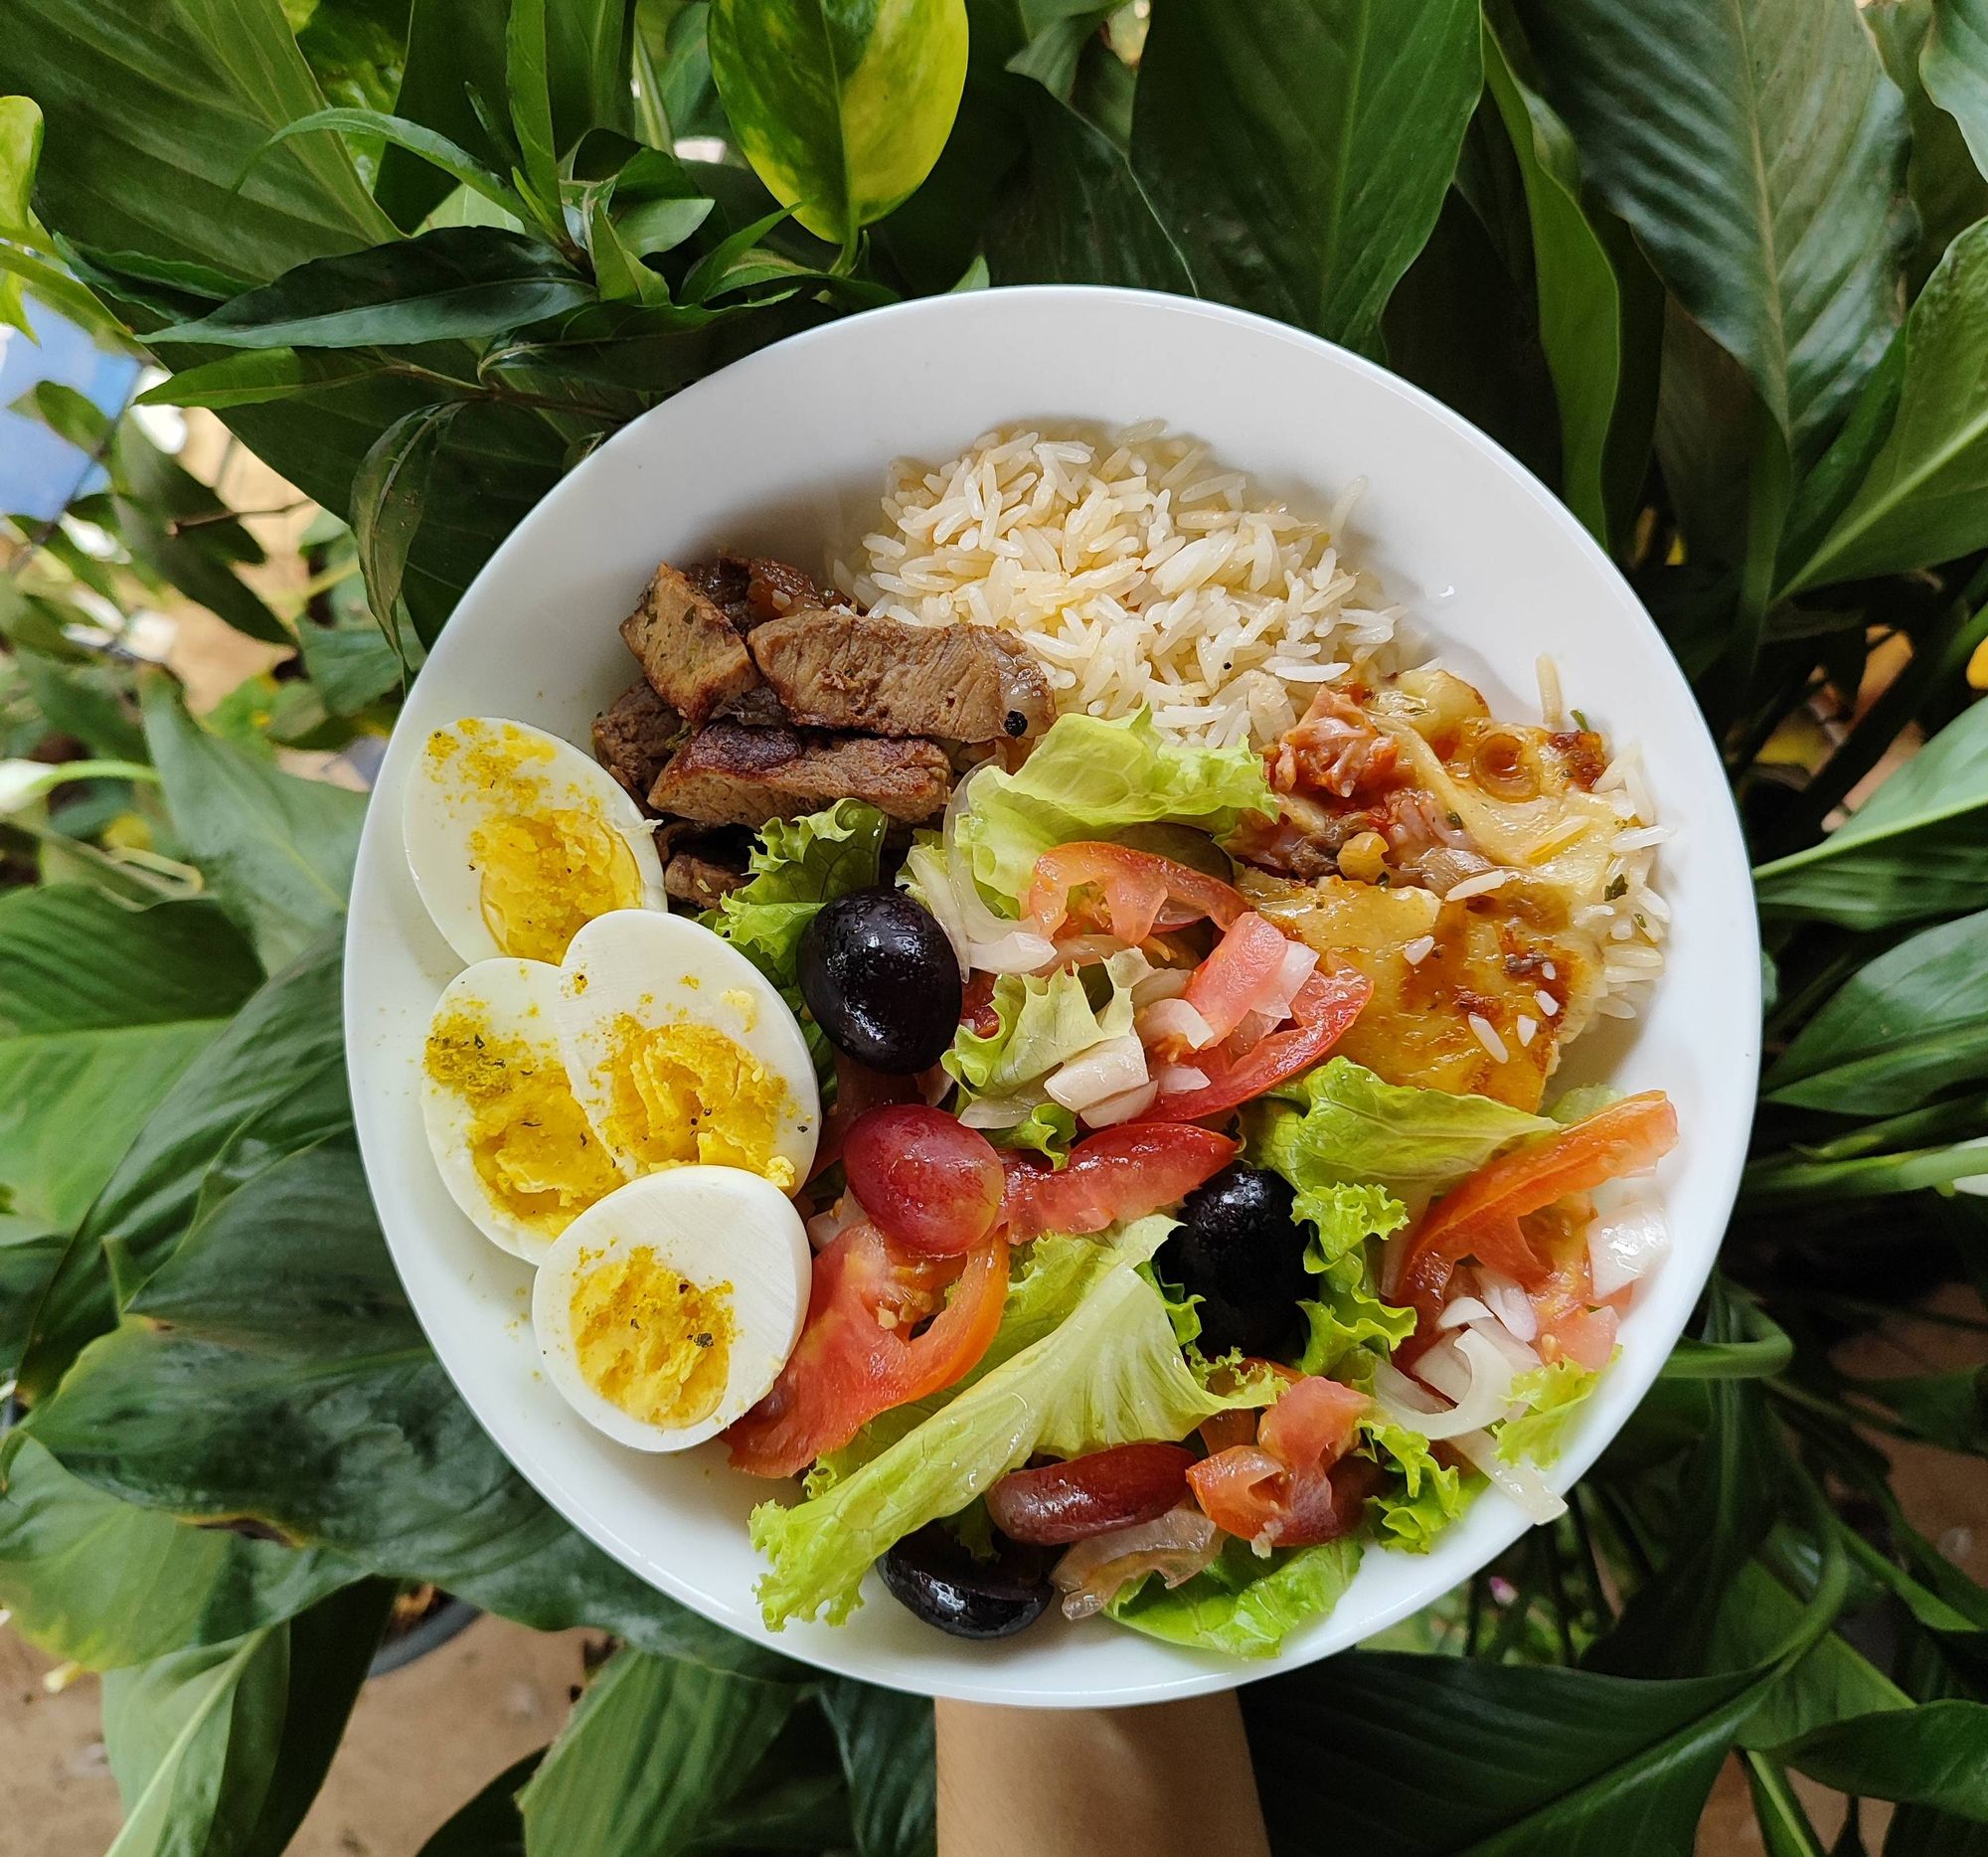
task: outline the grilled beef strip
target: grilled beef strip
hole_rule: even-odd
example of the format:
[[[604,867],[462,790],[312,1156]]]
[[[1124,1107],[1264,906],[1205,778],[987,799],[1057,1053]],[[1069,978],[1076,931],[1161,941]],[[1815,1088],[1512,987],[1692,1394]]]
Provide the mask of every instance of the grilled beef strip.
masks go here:
[[[683,720],[661,700],[646,681],[639,681],[621,694],[592,724],[592,742],[595,758],[638,802],[646,805],[649,791],[684,732]]]
[[[664,888],[669,897],[687,902],[701,910],[716,909],[721,898],[747,882],[746,873],[691,851],[680,851],[669,861],[664,873]]]
[[[941,810],[950,794],[951,772],[945,754],[928,740],[865,736],[809,737],[791,728],[753,729],[723,718],[702,728],[675,756],[654,783],[647,800],[657,811],[714,824],[762,825],[771,818],[802,816],[848,796],[863,799],[900,822],[918,823]]]
[[[725,611],[683,574],[665,563],[657,568],[638,606],[621,625],[621,635],[640,662],[645,679],[664,702],[695,726],[703,724],[724,705],[755,687],[760,681],[743,638]]]
[[[1039,732],[1051,722],[1048,680],[1023,647],[989,629],[963,624],[928,627],[846,608],[802,607],[754,626],[746,641],[751,658],[792,722],[799,726],[900,737],[934,737],[974,744]]]

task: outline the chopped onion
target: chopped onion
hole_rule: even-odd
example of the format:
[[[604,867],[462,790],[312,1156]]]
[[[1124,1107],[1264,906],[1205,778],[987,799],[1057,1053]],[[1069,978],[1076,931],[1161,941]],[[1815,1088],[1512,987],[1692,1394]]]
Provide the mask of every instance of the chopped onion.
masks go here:
[[[1149,1081],[1144,1052],[1137,1035],[1129,1034],[1101,1041],[1071,1060],[1044,1081],[1051,1098],[1079,1113],[1108,1098],[1143,1087]]]
[[[1515,1503],[1537,1524],[1552,1522],[1567,1511],[1567,1503],[1551,1489],[1531,1464],[1502,1460],[1491,1435],[1482,1430],[1458,1435],[1451,1441],[1457,1451]]]
[[[1079,1619],[1098,1612],[1125,1584],[1158,1572],[1167,1588],[1175,1588],[1207,1567],[1217,1554],[1219,1535],[1215,1525],[1192,1501],[1185,1501],[1152,1521],[1114,1529],[1074,1544],[1052,1571],[1052,1581],[1064,1595],[1062,1609],[1069,1618]]]
[[[1410,1428],[1419,1432],[1421,1418],[1438,1415],[1445,1410],[1443,1402],[1387,1361],[1378,1361],[1374,1367],[1372,1385],[1377,1402],[1389,1415],[1392,1422],[1408,1424]]]
[[[1151,1107],[1158,1095],[1158,1083],[1150,1081],[1145,1085],[1092,1103],[1082,1111],[1083,1121],[1092,1128],[1102,1128],[1134,1119]]]
[[[1144,1007],[1160,1000],[1179,997],[1186,991],[1192,979],[1192,970],[1184,967],[1155,967],[1132,982],[1131,993],[1135,1007]]]
[[[971,967],[990,973],[1033,972],[1058,959],[1054,941],[1029,927],[995,914],[984,901],[971,874],[971,861],[957,844],[957,825],[968,804],[968,792],[978,775],[991,763],[984,762],[959,780],[947,805],[942,828],[942,861],[959,927],[967,942],[966,954]]]
[[[1174,1095],[1207,1088],[1211,1081],[1206,1072],[1192,1066],[1169,1065],[1156,1072],[1155,1081],[1160,1095]]]
[[[1636,1197],[1597,1217],[1589,1228],[1588,1241],[1593,1288],[1596,1299],[1604,1299],[1637,1280],[1669,1254],[1669,1234],[1662,1208],[1653,1200]]]
[[[1287,946],[1278,969],[1266,981],[1257,998],[1252,1002],[1258,1010],[1270,1015],[1278,1022],[1289,1016],[1292,999],[1319,964],[1318,951],[1294,939]]]
[[[830,1208],[809,1218],[806,1222],[806,1229],[811,1247],[816,1253],[825,1250],[842,1232],[863,1221],[866,1215],[853,1193],[845,1192]]]
[[[1520,1341],[1530,1343],[1537,1338],[1539,1330],[1538,1315],[1527,1293],[1515,1280],[1481,1264],[1477,1268],[1479,1295],[1494,1316]]]
[[[1445,845],[1432,846],[1413,860],[1414,867],[1437,896],[1444,896],[1456,885],[1493,869],[1491,861],[1472,851]]]
[[[971,970],[970,941],[953,896],[948,868],[944,860],[928,846],[915,846],[906,855],[905,866],[915,886],[914,894],[938,923],[953,947],[964,977]]]
[[[1431,1439],[1450,1438],[1496,1422],[1506,1414],[1513,1375],[1512,1363],[1481,1334],[1466,1328],[1425,1351],[1415,1362],[1416,1375],[1435,1391],[1455,1402],[1452,1409],[1406,1421]],[[1376,1389],[1379,1394],[1382,1383],[1377,1373]]]
[[[1524,1342],[1518,1340],[1502,1322],[1487,1312],[1485,1319],[1469,1322],[1470,1332],[1480,1335],[1501,1353],[1511,1365],[1515,1374],[1536,1370],[1544,1364],[1538,1353]]]
[[[1228,1048],[1238,1056],[1245,1055],[1277,1028],[1285,1014],[1251,1010],[1244,1016],[1228,1041]]]
[[[1464,1326],[1480,1320],[1491,1319],[1491,1312],[1479,1298],[1468,1295],[1460,1295],[1453,1298],[1443,1309],[1437,1323],[1439,1329],[1446,1330]]]
[[[1170,1041],[1187,1051],[1199,1051],[1214,1042],[1215,1034],[1205,1017],[1183,998],[1163,998],[1142,1010],[1138,1018],[1139,1038],[1147,1045]]]

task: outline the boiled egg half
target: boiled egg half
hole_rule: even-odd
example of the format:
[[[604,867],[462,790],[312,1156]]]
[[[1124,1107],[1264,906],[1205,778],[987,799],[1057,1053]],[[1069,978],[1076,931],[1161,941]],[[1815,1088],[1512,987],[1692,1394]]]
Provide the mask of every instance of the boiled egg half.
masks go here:
[[[652,827],[626,791],[592,758],[563,740],[525,724],[496,718],[466,718],[428,734],[405,792],[404,833],[411,871],[424,907],[449,945],[467,962],[503,955],[557,963],[583,923],[615,910],[667,907]]]
[[[622,1444],[648,1451],[679,1450],[706,1440],[739,1418],[771,1388],[799,1336],[808,1301],[809,1250],[801,1218],[786,1195],[761,1176],[730,1167],[691,1165],[645,1176],[620,1187],[575,1219],[546,1256],[534,1283],[533,1320],[546,1374],[556,1389],[588,1423]]]
[[[430,1022],[422,1060],[422,1117],[439,1172],[455,1202],[485,1236],[508,1252],[536,1264],[577,1215],[622,1184],[625,1174],[594,1132],[568,1082],[557,1029],[561,974],[557,966],[529,960],[496,957],[467,966],[445,989]]]
[[[812,1061],[795,1016],[759,970],[721,937],[683,917],[626,909],[601,916],[578,928],[562,966],[558,1017],[561,1046],[575,1093],[614,1160],[630,1175],[695,1164],[735,1168],[760,1177],[783,1194],[793,1192],[808,1175],[818,1138],[821,1109]]]

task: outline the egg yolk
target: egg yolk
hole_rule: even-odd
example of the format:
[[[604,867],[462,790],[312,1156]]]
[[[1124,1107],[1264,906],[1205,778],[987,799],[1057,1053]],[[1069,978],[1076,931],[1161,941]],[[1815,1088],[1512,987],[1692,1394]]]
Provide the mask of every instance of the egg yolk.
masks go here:
[[[480,904],[484,922],[504,953],[558,963],[578,929],[598,915],[642,904],[641,875],[626,840],[591,809],[548,805],[543,783],[554,760],[554,747],[511,728],[494,728],[473,719],[429,737],[429,753],[439,766],[453,762],[452,782],[474,797],[483,816],[470,835],[469,850],[480,873]]]
[[[495,1034],[468,1001],[431,1027],[423,1054],[427,1075],[465,1100],[472,1111],[468,1134],[469,1155],[476,1174],[493,1204],[535,1232],[555,1238],[579,1213],[622,1183],[622,1175],[590,1129],[555,1051],[519,1036]]]
[[[708,1025],[682,1020],[659,1026],[644,1025],[631,1014],[621,1014],[609,1028],[606,1070],[612,1078],[610,1103],[602,1130],[618,1152],[632,1156],[643,1170],[696,1162],[739,1168],[760,1174],[784,1192],[798,1184],[792,1161],[773,1152],[783,1125],[792,1115],[792,1100],[784,1081],[728,1035]]]
[[[731,1283],[699,1284],[666,1266],[649,1247],[636,1247],[620,1258],[591,1265],[583,1253],[569,1303],[577,1363],[585,1383],[636,1422],[664,1429],[683,1430],[710,1416],[726,1392],[735,1333]]]

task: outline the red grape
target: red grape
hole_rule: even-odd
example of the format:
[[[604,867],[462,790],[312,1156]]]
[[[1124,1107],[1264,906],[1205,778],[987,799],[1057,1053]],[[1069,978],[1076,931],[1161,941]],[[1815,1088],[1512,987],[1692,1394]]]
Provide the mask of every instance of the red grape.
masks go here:
[[[1013,1540],[1039,1544],[1064,1544],[1154,1519],[1172,1508],[1187,1493],[1186,1470],[1197,1461],[1193,1452],[1182,1445],[1162,1442],[1140,1442],[1104,1449],[1072,1460],[1009,1473],[988,1491],[987,1503],[996,1527]]]
[[[918,1104],[897,1104],[867,1110],[849,1129],[842,1155],[849,1187],[872,1221],[892,1240],[909,1249],[936,1257],[964,1254],[991,1231],[1000,1213],[1005,1178],[999,1155],[984,1136],[941,1111]]]

